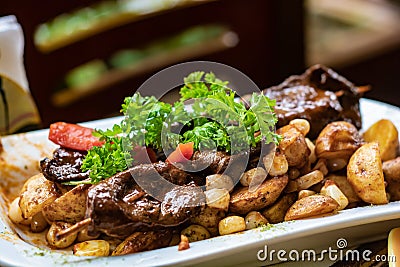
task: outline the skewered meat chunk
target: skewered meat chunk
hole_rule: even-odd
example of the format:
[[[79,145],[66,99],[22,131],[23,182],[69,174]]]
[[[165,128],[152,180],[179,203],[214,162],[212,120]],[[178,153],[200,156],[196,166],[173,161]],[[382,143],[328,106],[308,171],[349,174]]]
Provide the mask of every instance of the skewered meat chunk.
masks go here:
[[[46,179],[59,183],[71,181],[78,181],[83,180],[89,178],[89,173],[81,171],[82,162],[87,152],[74,150],[69,149],[60,147],[54,151],[52,159],[46,158],[40,161],[40,167],[42,172]]]
[[[86,217],[92,219],[92,223],[88,228],[89,233],[102,232],[110,236],[119,237],[125,237],[137,231],[144,231],[176,226],[186,221],[192,216],[196,216],[203,206],[205,202],[205,198],[204,194],[200,188],[184,184],[190,181],[189,175],[171,164],[160,162],[159,163],[139,165],[125,171],[119,173],[91,187],[88,193],[87,208]],[[144,191],[141,187],[145,187],[156,190],[154,192],[163,198],[158,200]],[[180,187],[172,186],[166,189],[162,181],[166,180],[174,182]],[[160,175],[167,180],[160,179],[155,175]],[[141,188],[136,182],[140,180]]]
[[[307,69],[304,74],[291,76],[279,85],[264,89],[263,93],[272,99],[276,99],[275,111],[278,118],[277,128],[286,125],[292,120],[298,118],[302,118],[308,120],[311,125],[309,136],[312,139],[316,138],[318,134],[328,123],[339,120],[343,120],[351,123],[359,129],[361,128],[361,119],[359,107],[359,99],[361,96],[361,90],[352,83],[329,68],[322,65],[315,65]]]

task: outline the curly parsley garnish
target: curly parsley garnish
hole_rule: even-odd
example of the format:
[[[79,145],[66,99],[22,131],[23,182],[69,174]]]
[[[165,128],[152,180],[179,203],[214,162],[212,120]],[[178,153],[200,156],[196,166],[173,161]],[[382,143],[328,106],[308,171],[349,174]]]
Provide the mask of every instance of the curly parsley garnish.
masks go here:
[[[193,142],[195,150],[216,148],[222,151],[233,153],[237,152],[238,144],[234,145],[233,138],[240,141],[239,149],[241,145],[254,146],[262,140],[266,143],[273,142],[278,145],[281,137],[273,131],[278,117],[272,112],[276,102],[261,94],[253,94],[249,103],[250,108],[246,108],[245,103],[235,100],[235,92],[227,87],[228,82],[220,80],[212,73],[206,73],[200,71],[189,74],[184,80],[184,85],[180,90],[181,99],[173,105],[159,101],[154,97],[145,97],[137,93],[130,97],[125,98],[121,111],[125,117],[120,123],[105,131],[97,130],[93,133],[106,143],[100,147],[94,147],[89,151],[83,162],[82,170],[90,173],[91,183],[96,183],[130,167],[134,160],[133,148],[137,146],[147,146],[159,151],[171,151],[180,143]],[[187,106],[185,100],[193,101]]]

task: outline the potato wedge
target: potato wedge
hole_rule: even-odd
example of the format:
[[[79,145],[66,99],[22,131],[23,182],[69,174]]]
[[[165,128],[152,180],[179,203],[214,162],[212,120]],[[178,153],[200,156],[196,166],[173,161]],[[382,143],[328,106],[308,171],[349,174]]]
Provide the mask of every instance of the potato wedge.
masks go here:
[[[365,144],[358,149],[352,156],[347,167],[347,178],[357,195],[365,202],[373,204],[384,204],[388,203],[385,189],[385,185],[382,167],[382,163],[380,155],[378,143],[374,142]]]
[[[395,158],[395,159],[383,162],[382,166],[385,179],[388,184],[387,185],[386,189],[390,196],[390,201],[395,201],[400,200],[400,157]]]
[[[296,193],[292,193],[288,194],[285,194],[280,197],[275,203],[261,212],[262,215],[271,223],[276,223],[283,222],[284,220],[285,215],[289,208],[296,202],[297,198],[297,197]]]
[[[49,205],[43,208],[43,213],[47,220],[52,221],[62,221],[74,223],[78,222],[84,219],[86,208],[87,189],[91,186],[83,184],[75,187],[58,198],[53,202]]]
[[[37,174],[26,181],[21,191],[19,203],[22,212],[23,218],[28,218],[34,215],[42,210],[46,206],[53,202],[59,195],[57,191],[54,183],[48,180],[41,174]]]
[[[285,216],[285,221],[308,218],[309,217],[321,215],[333,212],[338,208],[339,204],[332,198],[328,196],[316,194],[298,200],[290,207]]]
[[[122,243],[120,243],[112,253],[112,256],[129,254],[144,251],[151,250],[159,248],[168,246],[170,241],[172,237],[172,232],[169,230],[162,230],[158,231],[135,232],[124,240]]]
[[[280,195],[283,190],[288,182],[288,178],[287,174],[282,176],[275,177],[265,180],[254,192],[250,192],[248,187],[243,187],[239,186],[231,193],[230,204],[229,208],[231,212],[236,213],[242,214],[246,214],[253,210],[259,210],[264,208],[274,203]]]
[[[399,149],[399,142],[398,131],[395,126],[391,121],[386,119],[383,119],[378,121],[368,128],[366,132],[363,135],[364,140],[367,142],[378,142],[380,150],[380,154],[382,161],[385,161],[393,159],[397,156]]]

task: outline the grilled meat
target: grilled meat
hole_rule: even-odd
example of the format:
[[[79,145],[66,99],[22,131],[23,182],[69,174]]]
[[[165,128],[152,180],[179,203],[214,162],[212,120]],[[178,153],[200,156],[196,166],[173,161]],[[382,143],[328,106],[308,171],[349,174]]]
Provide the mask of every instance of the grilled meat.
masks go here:
[[[171,164],[160,162],[159,163],[139,165],[117,174],[89,188],[87,203],[86,217],[92,219],[92,223],[88,228],[90,233],[102,232],[110,236],[119,237],[126,237],[134,232],[158,229],[176,226],[186,221],[192,216],[196,216],[205,202],[205,198],[204,194],[200,188],[185,184],[190,182],[190,176],[183,171],[178,169]],[[152,196],[145,192],[141,187],[145,187],[152,190]],[[177,186],[164,184],[166,181],[175,182]],[[154,194],[160,199],[155,199]],[[159,179],[159,175],[161,175],[163,179]],[[140,181],[140,187],[136,181]]]
[[[78,181],[83,180],[89,178],[89,173],[81,171],[82,162],[87,152],[83,151],[78,151],[60,147],[54,151],[52,159],[46,158],[40,161],[40,167],[42,172],[46,179],[59,183],[71,181]]]
[[[321,65],[315,65],[306,70],[304,74],[291,76],[279,85],[264,89],[263,93],[272,99],[276,99],[276,105],[275,109],[278,119],[277,127],[281,127],[287,124],[292,120],[296,118],[301,118],[306,119],[310,122],[311,126],[309,137],[313,139],[317,137],[318,133],[329,123],[333,121],[343,120],[352,123],[359,129],[361,128],[361,119],[359,107],[359,100],[361,93],[355,85],[329,68]]]

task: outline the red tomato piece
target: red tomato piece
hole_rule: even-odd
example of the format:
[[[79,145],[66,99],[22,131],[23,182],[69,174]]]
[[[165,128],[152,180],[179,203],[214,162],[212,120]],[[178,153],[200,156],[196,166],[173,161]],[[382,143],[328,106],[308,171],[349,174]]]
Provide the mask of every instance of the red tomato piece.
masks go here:
[[[192,142],[188,142],[190,143],[180,144],[179,144],[175,151],[172,152],[168,157],[166,161],[171,163],[180,162],[184,162],[190,159],[192,156],[194,152],[194,147],[193,149],[194,143]]]
[[[78,150],[84,151],[88,150],[94,146],[100,146],[105,142],[98,140],[100,139],[92,135],[93,129],[75,124],[73,124],[62,122],[57,122],[50,125],[49,135],[48,138],[53,142],[63,147]]]

